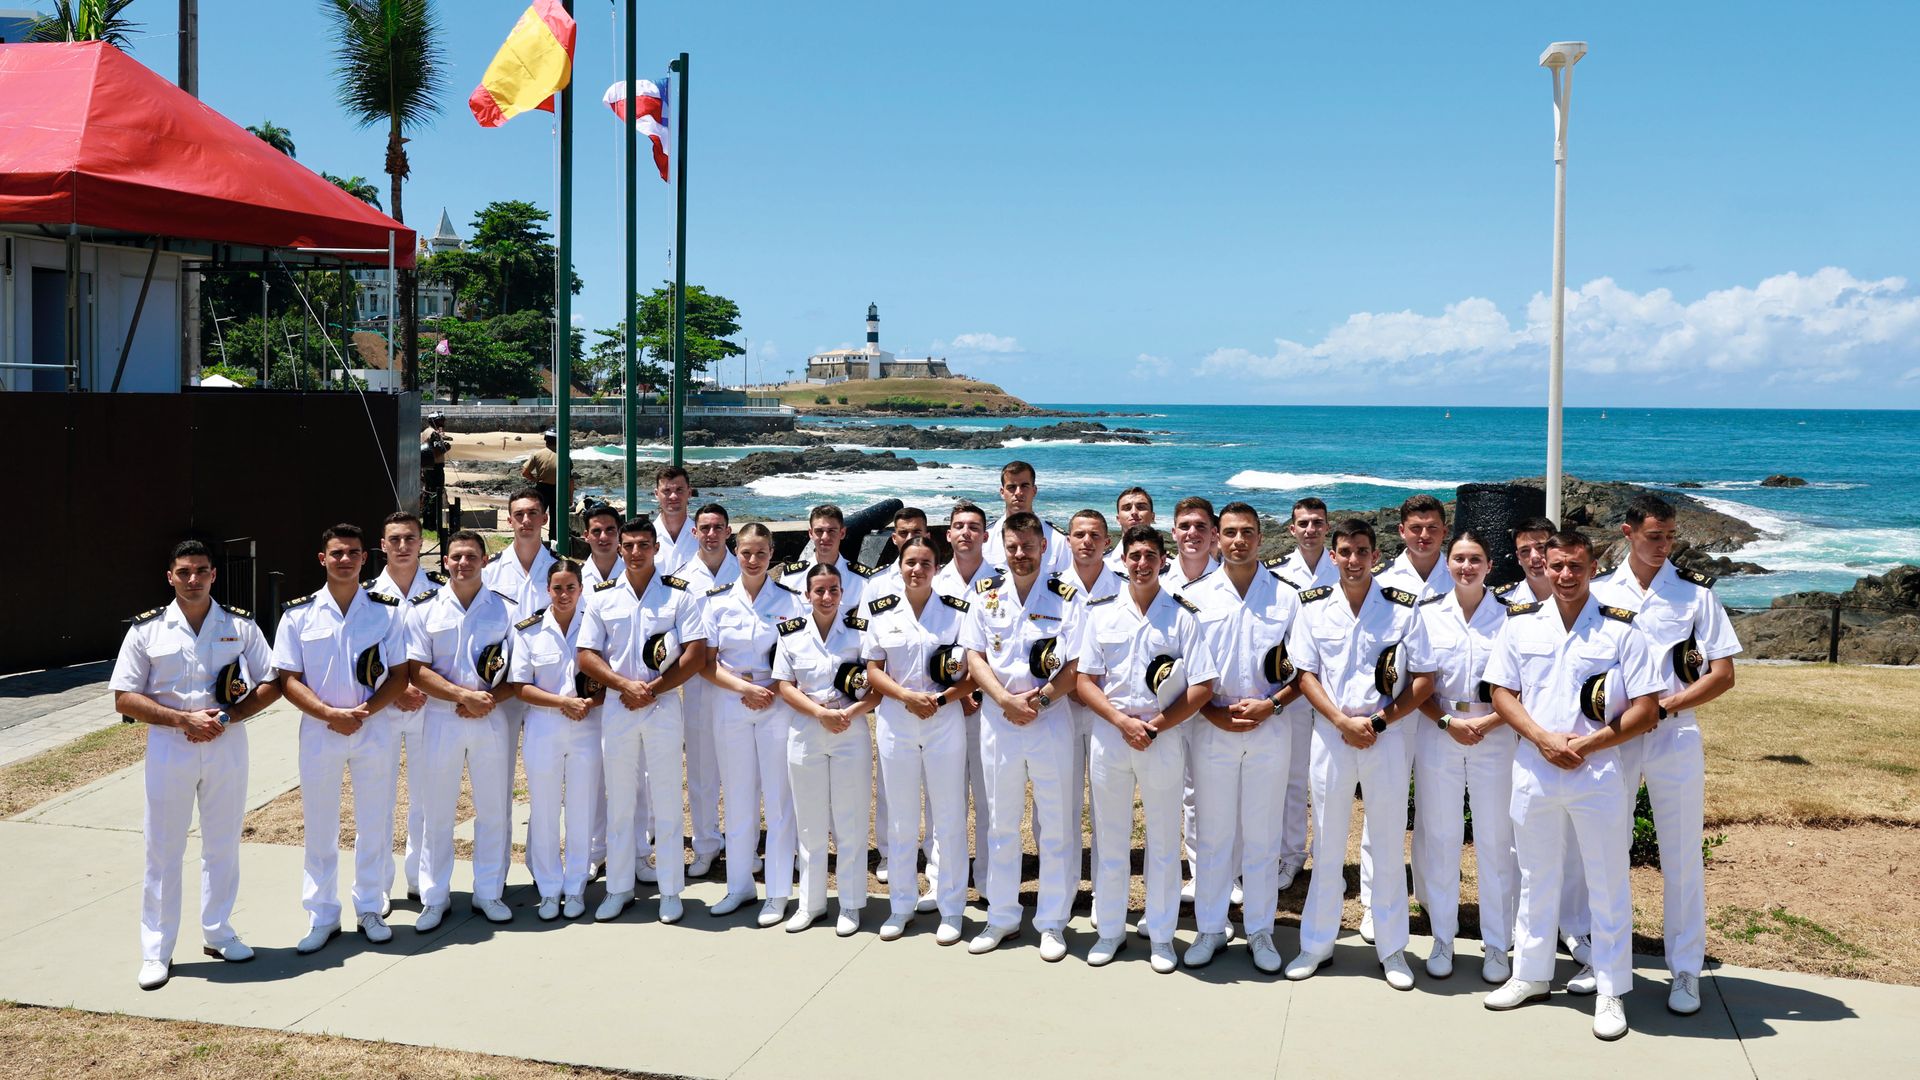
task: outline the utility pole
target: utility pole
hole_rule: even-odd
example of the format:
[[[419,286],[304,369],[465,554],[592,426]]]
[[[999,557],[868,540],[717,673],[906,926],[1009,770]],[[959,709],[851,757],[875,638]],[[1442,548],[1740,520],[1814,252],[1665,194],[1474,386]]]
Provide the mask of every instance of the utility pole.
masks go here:
[[[180,296],[183,364],[181,374],[182,385],[187,384],[197,377],[201,366],[201,326],[200,317],[202,276],[196,271],[183,269]],[[177,85],[191,96],[198,98],[198,0],[178,0],[178,39]]]

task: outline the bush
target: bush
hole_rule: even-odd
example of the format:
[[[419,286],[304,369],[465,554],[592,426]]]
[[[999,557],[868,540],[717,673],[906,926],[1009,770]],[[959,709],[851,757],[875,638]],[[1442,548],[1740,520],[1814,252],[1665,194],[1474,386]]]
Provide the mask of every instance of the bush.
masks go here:
[[[201,374],[203,379],[210,376],[219,375],[231,380],[243,387],[254,387],[258,381],[258,372],[230,364],[217,363],[202,367]]]
[[[842,395],[842,396],[837,397],[837,403],[841,405],[845,405],[849,404],[849,400],[847,396]]]
[[[823,405],[830,404],[830,399],[826,394],[815,395],[814,402],[816,404]]]
[[[1657,833],[1647,787],[1642,783],[1637,791],[1634,810],[1633,837],[1630,853],[1630,865],[1661,866]],[[1703,863],[1710,861],[1716,848],[1722,845],[1727,839],[1725,832],[1702,836],[1701,857]]]
[[[988,411],[986,404],[976,403],[972,407],[972,411],[979,413],[984,413]]]

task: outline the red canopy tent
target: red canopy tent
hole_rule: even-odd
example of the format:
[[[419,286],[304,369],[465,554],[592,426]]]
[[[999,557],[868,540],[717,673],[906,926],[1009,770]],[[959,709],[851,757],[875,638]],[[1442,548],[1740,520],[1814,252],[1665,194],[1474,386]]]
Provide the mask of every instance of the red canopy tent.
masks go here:
[[[0,223],[76,225],[147,235],[196,239],[269,248],[373,249],[378,254],[343,254],[338,257],[384,266],[391,229],[397,267],[413,267],[416,232],[345,192],[110,45],[100,42],[0,45]]]

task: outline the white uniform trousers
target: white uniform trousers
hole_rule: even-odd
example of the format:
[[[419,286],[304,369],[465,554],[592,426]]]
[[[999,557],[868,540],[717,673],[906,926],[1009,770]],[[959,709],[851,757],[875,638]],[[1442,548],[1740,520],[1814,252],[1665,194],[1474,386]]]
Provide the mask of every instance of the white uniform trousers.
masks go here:
[[[424,813],[421,867],[422,903],[448,904],[454,860],[453,835],[462,768],[471,782],[475,817],[472,897],[477,900],[501,897],[507,868],[506,852],[511,800],[502,764],[507,758],[508,719],[498,707],[479,720],[459,717],[452,704],[436,700],[426,705],[425,734],[428,781]]]
[[[1281,850],[1282,856],[1295,859],[1298,866],[1305,866],[1308,854],[1309,793],[1311,786],[1311,744],[1314,714],[1310,706],[1298,700],[1283,710],[1278,718],[1288,730],[1290,745],[1283,814]]]
[[[718,761],[714,728],[716,708],[725,694],[703,678],[695,678],[683,685],[683,716],[685,721],[687,790],[691,828],[691,848],[697,856],[718,855],[725,847],[720,821],[723,777]]]
[[[1590,935],[1591,921],[1585,875],[1572,822],[1568,821],[1564,829],[1561,896],[1559,912],[1559,926],[1561,934],[1579,937]]]
[[[849,911],[863,907],[867,898],[867,862],[873,774],[872,737],[867,716],[856,717],[842,733],[831,733],[816,719],[790,712],[787,758],[798,832],[800,905],[803,911],[822,911],[826,906],[829,840],[831,834],[837,856],[834,864],[841,907]]]
[[[638,849],[648,824],[637,817],[642,789],[646,790],[652,830],[662,852],[655,862],[660,897],[678,896],[683,890],[685,865],[681,842],[684,831],[681,770],[684,736],[681,698],[676,692],[659,695],[653,704],[634,711],[626,708],[613,693],[600,709],[603,766],[608,806],[606,888],[609,893],[634,891]]]
[[[504,765],[503,781],[495,798],[503,826],[499,841],[502,865],[510,867],[514,820],[513,795],[516,768],[527,709],[526,703],[515,698],[501,702],[494,711],[501,714],[505,720]]]
[[[390,805],[398,801],[397,789],[403,749],[408,783],[405,848],[402,864],[407,893],[419,894],[419,865],[423,824],[424,796],[427,780],[425,737],[425,707],[408,712],[391,707],[380,714],[389,731],[387,742],[389,775],[385,783]],[[394,877],[392,862],[389,858],[385,869],[384,892],[393,893]]]
[[[1371,908],[1375,869],[1370,833],[1363,832],[1360,850],[1359,877],[1359,899],[1363,907]],[[1393,724],[1383,737],[1397,737],[1402,741],[1404,755],[1410,770],[1417,756],[1417,729],[1421,714],[1415,713]],[[1422,844],[1420,834],[1416,831],[1406,860],[1393,859],[1393,864],[1403,878],[1411,871],[1413,886],[1412,893],[1424,900],[1425,894],[1422,888],[1420,859]]]
[[[988,894],[987,877],[986,838],[988,834],[988,805],[981,734],[983,717],[977,708],[973,714],[961,716],[965,743],[965,792],[969,798],[970,816],[963,815],[962,843],[955,845],[955,857],[966,856],[964,867],[983,898]],[[941,877],[939,853],[930,850],[927,865],[929,891],[939,895]],[[964,878],[959,885],[964,897],[967,883]]]
[[[524,759],[530,802],[527,853],[529,867],[542,897],[582,894],[590,877],[593,820],[603,781],[600,722],[595,711],[579,722],[568,718],[555,708],[529,706],[526,717]],[[564,812],[564,851],[561,843]]]
[[[1478,883],[1477,890],[1481,935],[1488,954],[1509,950],[1518,897],[1518,874],[1512,847],[1511,803],[1516,732],[1504,725],[1495,728],[1476,746],[1463,746],[1425,716],[1414,716],[1403,722],[1416,724],[1418,749],[1415,764],[1415,857],[1423,860],[1419,877],[1428,890],[1420,896],[1436,941],[1451,943],[1457,934],[1460,897],[1460,864],[1464,843],[1463,801],[1471,801]]]
[[[352,775],[355,867],[352,894],[355,915],[382,911],[392,872],[393,787],[388,783],[391,772],[391,735],[384,712],[365,721],[353,735],[340,735],[312,716],[301,715],[298,736],[298,762],[305,843],[302,901],[312,926],[339,926],[341,913],[338,885],[340,807],[343,773]]]
[[[1243,927],[1248,935],[1273,928],[1278,896],[1278,862],[1281,852],[1286,785],[1292,749],[1292,733],[1282,713],[1245,732],[1226,732],[1199,715],[1189,721],[1199,839],[1197,854],[1195,919],[1199,933],[1225,933],[1234,879],[1243,881]]]
[[[793,894],[797,846],[796,825],[787,759],[787,746],[792,710],[777,698],[768,709],[748,710],[735,694],[716,693],[712,728],[725,803],[726,878],[728,895],[747,895],[755,892],[753,864],[760,838],[764,801],[766,897],[785,900]]]
[[[1535,981],[1550,980],[1554,972],[1564,840],[1568,823],[1572,826],[1588,885],[1592,925],[1592,961],[1599,995],[1622,996],[1632,987],[1632,912],[1628,867],[1631,797],[1623,790],[1616,750],[1603,750],[1589,756],[1582,767],[1541,777],[1516,764],[1510,808],[1521,882],[1514,977]]]
[[[966,864],[966,773],[964,720],[959,702],[950,703],[925,720],[914,716],[902,703],[888,698],[877,707],[874,724],[880,773],[894,797],[885,820],[878,823],[885,832],[885,849],[890,865],[888,892],[892,914],[913,914],[918,898],[918,875],[913,871],[920,839],[923,790],[927,815],[930,879],[942,917],[962,915],[966,897],[963,873],[934,878],[930,869],[943,861],[963,869]]]
[[[182,889],[182,867],[194,810],[198,804],[201,826],[201,919],[204,941],[212,945],[235,936],[229,921],[237,896],[240,840],[247,785],[247,735],[244,725],[235,725],[208,743],[190,743],[181,730],[148,725],[144,770],[146,799],[144,820],[145,860],[140,936],[142,960],[171,961],[179,927]]]
[[[1182,843],[1182,800],[1188,745],[1184,730],[1163,733],[1144,750],[1133,750],[1113,725],[1101,718],[1093,731],[1089,763],[1099,857],[1094,876],[1094,922],[1102,938],[1124,936],[1129,893],[1134,794],[1137,784],[1145,816],[1144,857],[1145,912],[1141,920],[1154,944],[1171,942],[1179,914]]]
[[[1073,719],[1073,759],[1068,786],[1070,802],[1068,811],[1070,827],[1074,833],[1069,852],[1070,873],[1076,891],[1082,865],[1080,837],[1085,835],[1090,852],[1089,881],[1097,870],[1100,850],[1097,830],[1091,827],[1089,794],[1092,733],[1096,725],[1107,724],[1088,708],[1069,698],[1067,706]]]
[[[1024,727],[1008,722],[999,706],[989,698],[982,707],[982,749],[988,809],[986,840],[988,924],[998,927],[1018,927],[1023,912],[1020,897],[1023,852],[1021,824],[1025,815],[1029,780],[1032,786],[1035,841],[1039,858],[1038,889],[1033,923],[1037,930],[1065,929],[1077,880],[1069,863],[1069,849],[1079,835],[1067,822],[1066,780],[1072,764],[1072,726],[1067,710],[1057,703]]]
[[[1703,740],[1693,712],[1684,711],[1659,722],[1655,728],[1622,745],[1623,786],[1628,802],[1628,830],[1622,848],[1630,847],[1632,808],[1641,778],[1645,780],[1658,839],[1663,881],[1663,935],[1669,972],[1699,974],[1704,961],[1705,934],[1704,860],[1701,849],[1703,826],[1704,774]]]
[[[1356,781],[1367,804],[1362,826],[1378,852],[1402,852],[1406,833],[1405,809],[1411,764],[1406,755],[1407,739],[1391,729],[1379,736],[1371,747],[1360,750],[1346,744],[1334,724],[1316,715],[1311,746],[1313,823],[1313,872],[1301,919],[1301,952],[1328,956],[1339,930],[1345,882],[1343,868]],[[1382,959],[1406,947],[1408,939],[1408,902],[1405,873],[1399,872],[1380,875],[1372,899],[1376,951]]]

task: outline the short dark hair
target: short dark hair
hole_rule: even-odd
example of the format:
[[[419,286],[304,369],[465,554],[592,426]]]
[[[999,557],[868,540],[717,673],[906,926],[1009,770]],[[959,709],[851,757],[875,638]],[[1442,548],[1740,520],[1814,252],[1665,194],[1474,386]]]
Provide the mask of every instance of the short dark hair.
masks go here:
[[[1527,533],[1539,532],[1551,535],[1559,530],[1551,520],[1541,516],[1531,516],[1524,519],[1509,532],[1510,537],[1516,538],[1520,535]]]
[[[1420,493],[1408,497],[1399,507],[1399,515],[1402,520],[1409,516],[1417,514],[1437,514],[1445,521],[1445,510],[1443,504],[1431,495]]]
[[[809,526],[820,520],[829,520],[844,527],[845,523],[845,516],[841,508],[835,504],[828,503],[814,506],[809,512],[808,521]]]
[[[1166,553],[1165,538],[1153,525],[1137,524],[1126,529],[1122,536],[1121,549],[1123,553],[1131,549],[1135,544],[1150,543],[1163,558]]]
[[[1591,541],[1582,533],[1572,530],[1557,531],[1549,537],[1546,544],[1547,550],[1584,550],[1591,558],[1592,550]]]
[[[1045,533],[1041,519],[1033,513],[1023,511],[1010,514],[1001,522],[1002,533],[1010,532],[1029,533],[1043,537]]]
[[[817,578],[825,576],[830,576],[837,580],[841,579],[840,571],[831,563],[816,563],[808,571],[804,579],[805,585],[810,591],[811,582]]]
[[[1444,551],[1450,556],[1455,547],[1462,541],[1471,542],[1479,546],[1484,554],[1491,558],[1493,549],[1482,534],[1478,530],[1470,528],[1463,528],[1446,542]]]
[[[1291,508],[1289,522],[1296,518],[1299,511],[1304,510],[1316,511],[1324,517],[1329,511],[1324,501],[1317,497],[1307,496],[1295,501]]]
[[[549,583],[556,574],[563,572],[573,573],[578,579],[582,575],[582,564],[571,558],[563,557],[555,560],[550,566],[546,576]]]
[[[979,516],[984,527],[987,520],[986,512],[978,505],[970,501],[962,500],[955,503],[949,513],[949,525],[961,514],[971,514]]]
[[[1211,502],[1203,497],[1197,496],[1190,496],[1180,499],[1175,507],[1174,518],[1176,522],[1183,515],[1192,510],[1202,510],[1207,516],[1210,524],[1217,525],[1218,519]]]
[[[545,498],[537,489],[530,486],[525,486],[514,491],[507,500],[507,505],[510,510],[514,503],[525,500],[535,501],[544,510],[546,505]]]
[[[1145,498],[1149,505],[1149,510],[1153,509],[1153,500],[1149,492],[1142,487],[1136,485],[1122,490],[1116,497],[1116,511],[1119,507],[1121,502],[1130,495],[1139,495]]]
[[[1629,503],[1626,512],[1626,524],[1638,528],[1646,519],[1651,518],[1660,521],[1674,520],[1678,513],[1673,505],[1659,496],[1647,491],[1635,496]]]
[[[396,524],[412,525],[418,531],[423,531],[422,520],[418,515],[406,510],[398,510],[388,515],[382,520],[381,533],[383,537],[387,527]]]
[[[1244,515],[1253,519],[1256,531],[1260,531],[1260,515],[1251,505],[1243,501],[1235,501],[1227,504],[1220,509],[1216,522],[1223,519],[1230,514]]]
[[[178,543],[172,548],[168,563],[169,567],[182,558],[205,557],[211,562],[212,558],[211,550],[207,544],[197,539],[188,539]]]
[[[662,466],[655,471],[654,482],[655,487],[666,481],[673,479],[680,479],[686,481],[691,488],[691,482],[690,477],[686,469],[682,466],[669,464]]]
[[[700,517],[711,514],[719,516],[723,522],[730,524],[730,515],[724,506],[716,502],[710,502],[699,507],[693,515],[696,520]]]
[[[916,548],[924,548],[928,550],[936,566],[940,563],[939,551],[928,536],[924,535],[912,536],[901,544],[897,553],[897,561],[904,558],[907,551]]]
[[[330,542],[336,539],[350,539],[361,546],[364,551],[365,546],[363,530],[356,526],[349,523],[339,523],[325,529],[320,536],[319,545],[319,550],[324,552]]]
[[[1107,520],[1102,512],[1089,508],[1076,511],[1070,519],[1069,528],[1071,530],[1073,522],[1083,519],[1089,519],[1096,520],[1101,524],[1103,532],[1111,532]]]
[[[1371,547],[1378,547],[1377,535],[1372,525],[1363,519],[1352,517],[1343,520],[1331,529],[1328,546],[1337,547],[1340,540],[1363,535],[1367,538]]]
[[[469,529],[462,529],[449,534],[443,546],[443,561],[446,553],[450,553],[454,545],[461,543],[470,543],[475,545],[479,548],[482,558],[486,555],[486,540],[479,532]]]
[[[602,502],[591,503],[584,511],[582,519],[583,525],[588,525],[596,518],[605,516],[613,519],[617,529],[625,522],[623,516],[619,510],[610,503]]]
[[[1016,459],[1006,463],[1000,471],[1000,481],[1003,486],[1010,475],[1024,473],[1037,482],[1037,473],[1033,465],[1023,460]]]
[[[624,522],[620,530],[620,535],[645,535],[657,541],[658,535],[656,527],[647,515],[638,515]]]
[[[903,521],[919,521],[923,526],[929,522],[926,512],[921,508],[910,506],[904,506],[893,515],[893,522],[896,527]]]

